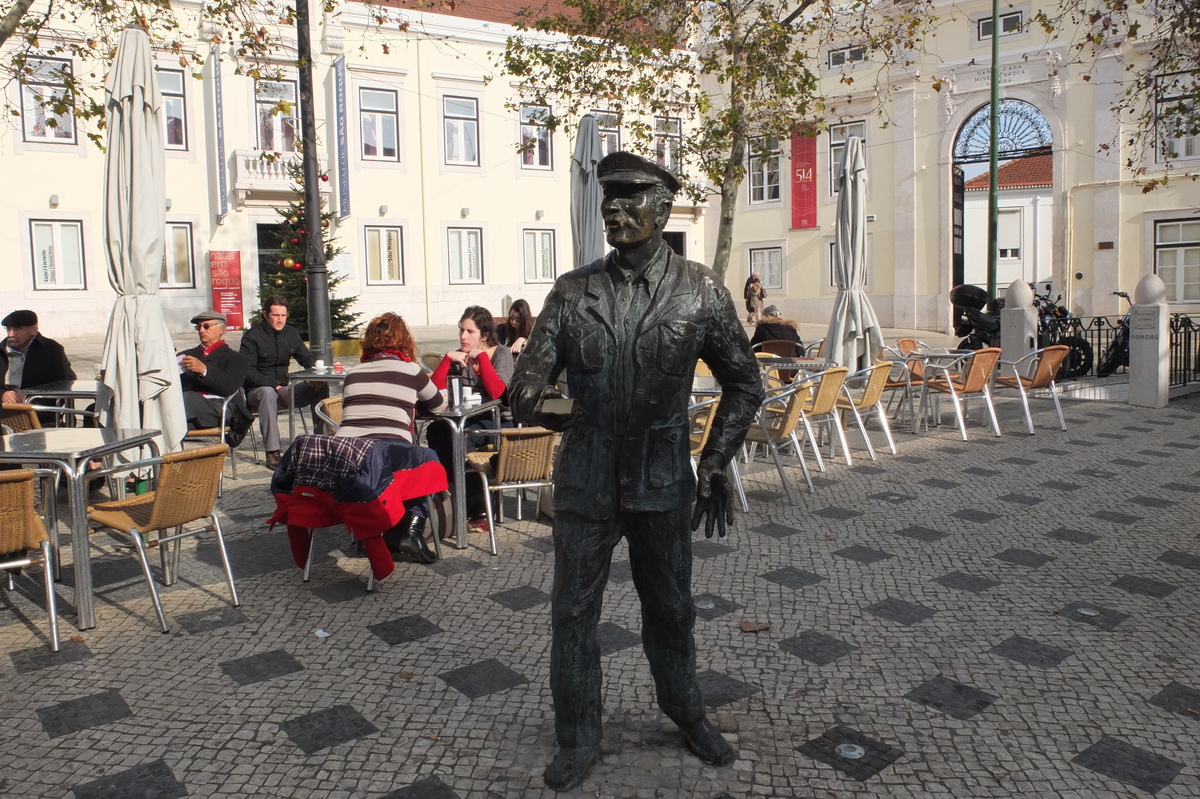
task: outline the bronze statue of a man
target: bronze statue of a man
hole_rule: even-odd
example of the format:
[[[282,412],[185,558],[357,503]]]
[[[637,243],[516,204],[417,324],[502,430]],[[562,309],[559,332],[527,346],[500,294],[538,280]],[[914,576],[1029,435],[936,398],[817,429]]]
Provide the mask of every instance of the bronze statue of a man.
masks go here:
[[[728,291],[710,269],[673,254],[661,236],[680,182],[669,171],[632,153],[614,152],[598,163],[598,178],[605,195],[601,210],[611,254],[559,277],[549,295],[508,389],[517,420],[566,431],[555,472],[555,576],[552,601],[551,683],[559,751],[546,772],[546,785],[561,792],[579,784],[597,755],[601,739],[601,675],[597,628],[613,548],[622,537],[627,538],[632,575],[642,605],[643,643],[655,682],[659,707],[682,729],[687,746],[706,763],[726,766],[737,754],[706,717],[695,674],[694,609],[691,593],[691,531],[706,519],[706,535],[723,534],[732,522],[731,495],[723,470],[740,446],[762,398],[759,371]],[[689,462],[688,406],[695,365],[701,357],[724,389],[696,477]],[[564,401],[555,386],[564,371],[570,399]]]

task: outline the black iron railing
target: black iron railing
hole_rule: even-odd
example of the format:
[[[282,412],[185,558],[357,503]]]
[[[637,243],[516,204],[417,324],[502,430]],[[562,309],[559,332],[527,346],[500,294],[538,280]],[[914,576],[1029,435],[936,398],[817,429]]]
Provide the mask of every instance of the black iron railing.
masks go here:
[[[1170,374],[1169,385],[1174,386],[1186,385],[1197,381],[1197,353],[1200,342],[1200,327],[1186,314],[1172,314],[1169,322],[1170,338]]]
[[[1101,316],[1097,317],[1071,317],[1064,319],[1052,319],[1039,337],[1040,346],[1062,343],[1070,344],[1074,350],[1084,355],[1075,354],[1071,357],[1081,358],[1081,368],[1073,371],[1075,377],[1096,376],[1096,366],[1102,354],[1112,342],[1120,317],[1112,316]]]

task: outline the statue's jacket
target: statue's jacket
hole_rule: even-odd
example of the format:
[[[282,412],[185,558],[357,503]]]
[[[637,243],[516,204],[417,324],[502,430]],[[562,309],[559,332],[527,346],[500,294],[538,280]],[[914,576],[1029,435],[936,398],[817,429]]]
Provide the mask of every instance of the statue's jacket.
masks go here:
[[[547,298],[535,329],[521,355],[507,395],[516,420],[532,424],[545,387],[555,385],[563,372],[575,407],[555,466],[555,510],[576,513],[592,518],[608,518],[618,511],[667,511],[688,506],[695,498],[695,480],[689,461],[688,407],[697,359],[704,359],[723,391],[702,458],[718,453],[725,464],[735,455],[762,401],[760,373],[727,289],[712,270],[672,253],[651,292],[650,304],[635,330],[634,375],[616,374],[621,366],[619,331],[615,328],[614,289],[606,264],[614,253],[559,277]],[[617,398],[619,386],[626,386],[628,398]],[[629,411],[623,419],[617,409],[622,407]]]

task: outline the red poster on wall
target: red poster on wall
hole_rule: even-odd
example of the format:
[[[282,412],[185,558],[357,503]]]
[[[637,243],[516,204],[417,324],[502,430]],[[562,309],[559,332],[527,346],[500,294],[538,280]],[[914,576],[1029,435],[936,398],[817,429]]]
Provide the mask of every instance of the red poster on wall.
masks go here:
[[[244,325],[240,262],[240,251],[210,251],[210,269],[212,289],[212,309],[226,316],[228,330],[241,330]]]
[[[817,229],[816,136],[797,133],[792,136],[792,218],[791,229]]]

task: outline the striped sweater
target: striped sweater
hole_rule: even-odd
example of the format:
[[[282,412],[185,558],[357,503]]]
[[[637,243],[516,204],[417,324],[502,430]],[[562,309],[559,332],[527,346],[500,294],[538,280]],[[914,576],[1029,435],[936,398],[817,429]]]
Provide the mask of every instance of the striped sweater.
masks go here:
[[[347,373],[344,385],[343,420],[336,436],[402,439],[411,443],[413,439],[414,410],[419,404],[420,410],[429,414],[438,413],[444,406],[445,400],[424,371],[418,364],[390,357],[378,357],[352,367]]]

